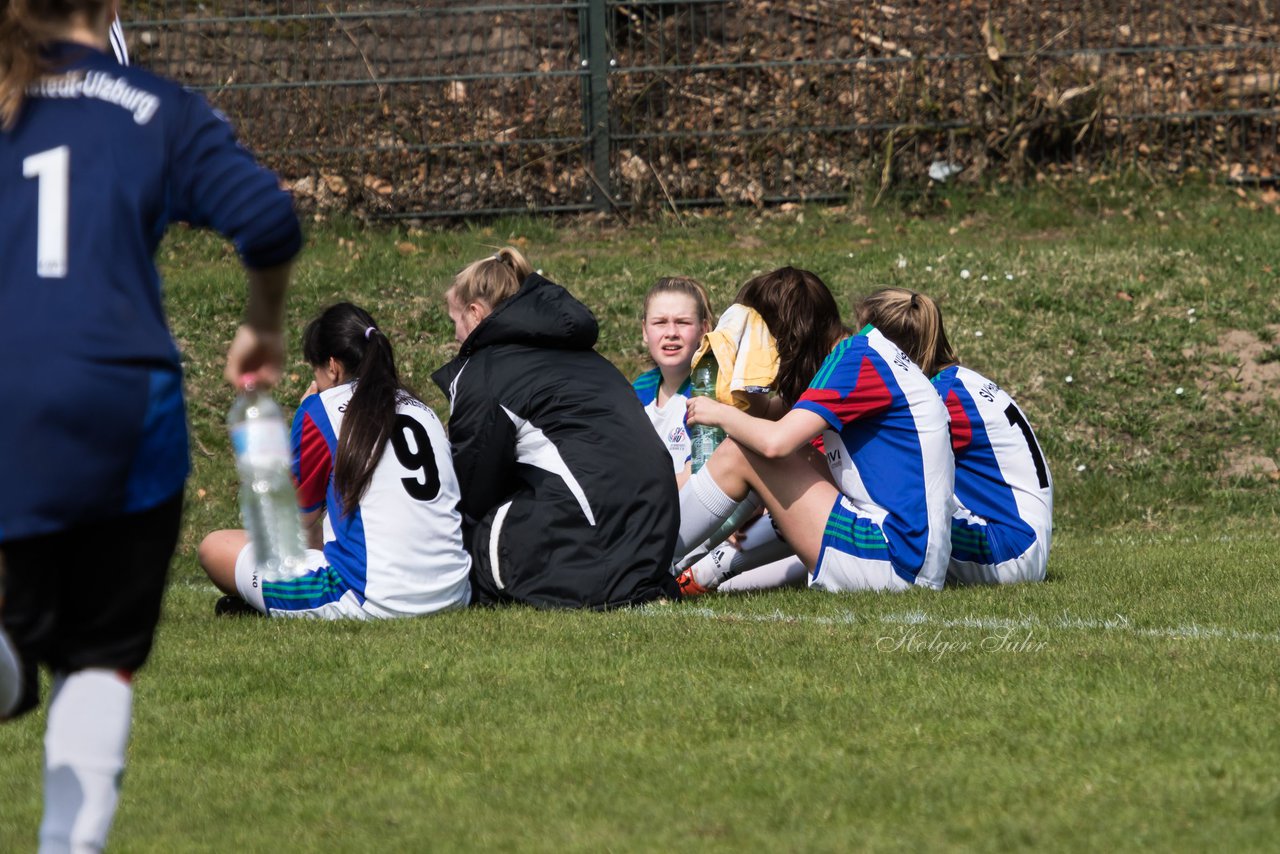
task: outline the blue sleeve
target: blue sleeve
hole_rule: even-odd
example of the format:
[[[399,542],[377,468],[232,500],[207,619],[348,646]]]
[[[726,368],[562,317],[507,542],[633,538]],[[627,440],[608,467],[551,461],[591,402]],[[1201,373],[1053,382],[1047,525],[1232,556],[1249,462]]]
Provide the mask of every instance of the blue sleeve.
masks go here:
[[[302,247],[301,229],[290,194],[281,188],[275,174],[259,165],[250,152],[238,143],[228,122],[211,108],[200,95],[185,91],[184,106],[172,136],[170,208],[171,218],[215,230],[232,241],[246,266],[257,270],[290,261]]]

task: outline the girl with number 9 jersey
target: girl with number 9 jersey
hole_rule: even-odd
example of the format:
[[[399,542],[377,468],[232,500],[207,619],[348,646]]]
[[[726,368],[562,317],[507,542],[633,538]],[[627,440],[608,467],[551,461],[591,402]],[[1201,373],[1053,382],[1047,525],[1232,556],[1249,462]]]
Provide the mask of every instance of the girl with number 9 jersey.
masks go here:
[[[1044,580],[1051,542],[1053,498],[1052,479],[1039,444],[1023,412],[1005,391],[978,372],[960,365],[945,335],[940,309],[930,297],[900,288],[886,288],[870,296],[866,303],[876,326],[913,358],[931,380],[949,411],[952,448],[955,456],[955,491],[958,504],[951,524],[952,548],[948,576],[962,583],[1007,583]]]
[[[326,308],[303,332],[303,354],[315,372],[315,385],[295,414],[292,432],[293,472],[304,521],[312,546],[306,554],[306,570],[295,578],[260,579],[243,530],[212,532],[200,546],[200,560],[216,585],[270,616],[301,616],[328,619],[362,619],[407,617],[467,606],[470,599],[470,558],[464,547],[458,505],[460,493],[444,429],[435,414],[400,385],[390,342],[367,312],[347,302]]]

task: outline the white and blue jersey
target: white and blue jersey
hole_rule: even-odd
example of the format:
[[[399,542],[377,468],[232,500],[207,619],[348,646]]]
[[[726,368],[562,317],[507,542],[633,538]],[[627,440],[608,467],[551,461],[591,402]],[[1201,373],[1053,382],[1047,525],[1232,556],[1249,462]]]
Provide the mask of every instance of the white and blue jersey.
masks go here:
[[[835,347],[795,406],[822,416],[830,426],[823,434],[823,448],[840,494],[828,522],[811,585],[831,589],[904,589],[914,584],[938,590],[944,584],[950,547],[950,523],[954,501],[954,462],[949,443],[947,412],[926,376],[898,347],[870,325]]]
[[[661,407],[656,403],[662,378],[660,369],[654,368],[638,376],[632,385],[645,411],[671,457],[675,473],[680,473],[691,460],[691,442],[686,421],[688,400],[692,392],[690,380],[686,379],[678,391]]]
[[[0,428],[0,542],[60,531],[81,523],[151,509],[181,492],[189,470],[180,355],[167,326],[154,254],[171,220],[210,227],[231,239],[248,267],[265,268],[289,261],[303,241],[291,198],[236,140],[229,125],[198,95],[87,46],[61,43],[45,54],[54,70],[31,85],[14,128],[0,132],[0,361],[9,367],[0,383],[7,410]]]
[[[1011,397],[990,380],[970,369],[957,366],[942,370],[932,381],[950,413],[952,442],[956,463],[955,489],[958,504],[952,524],[952,551],[950,571],[958,580],[969,583],[1003,583],[1044,579],[1052,531],[1053,484],[1047,463],[1027,419]]]
[[[414,616],[468,605],[470,598],[470,557],[463,542],[459,487],[445,431],[433,411],[414,398],[402,394],[398,404],[396,425],[362,498],[352,513],[345,513],[334,483],[334,467],[344,414],[354,388],[349,382],[306,398],[295,414],[292,430],[293,472],[302,511],[325,509],[323,555],[308,560],[308,572],[297,578],[263,584],[262,603],[271,614],[298,616],[378,618]]]

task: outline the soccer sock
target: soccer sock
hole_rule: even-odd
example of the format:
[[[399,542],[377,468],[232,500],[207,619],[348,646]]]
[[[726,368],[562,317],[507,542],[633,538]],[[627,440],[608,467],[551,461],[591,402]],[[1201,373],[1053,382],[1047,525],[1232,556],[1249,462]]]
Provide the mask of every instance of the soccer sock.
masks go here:
[[[0,720],[6,718],[16,706],[20,695],[22,682],[21,669],[16,652],[13,648],[6,633],[0,628]]]
[[[762,502],[758,495],[754,492],[748,492],[747,496],[737,507],[731,515],[707,540],[708,549],[718,546],[726,540],[744,524],[759,508]]]
[[[680,529],[675,551],[676,555],[683,556],[713,533],[729,518],[740,503],[726,495],[713,478],[709,469],[704,468],[690,478],[680,492]]]
[[[749,568],[781,558],[793,553],[791,547],[781,537],[770,515],[764,514],[744,531],[741,543],[744,552],[757,553],[765,559],[742,568]]]
[[[714,589],[726,580],[750,569],[762,566],[792,554],[792,548],[779,537],[770,517],[764,514],[746,529],[739,544],[724,543],[694,565],[693,570],[694,580],[701,586],[709,590]]]
[[[85,669],[56,679],[49,708],[45,742],[45,811],[40,830],[40,853],[71,852],[75,854],[102,851],[116,808],[131,720],[132,687],[119,672],[100,669]]]
[[[755,568],[747,569],[725,580],[719,587],[720,592],[736,593],[785,587],[806,587],[810,572],[798,557],[793,555]]]
[[[747,496],[711,536],[677,561],[678,568],[688,567],[703,559],[714,549],[726,540],[741,527],[744,521],[756,513],[762,502],[757,493],[749,492]]]

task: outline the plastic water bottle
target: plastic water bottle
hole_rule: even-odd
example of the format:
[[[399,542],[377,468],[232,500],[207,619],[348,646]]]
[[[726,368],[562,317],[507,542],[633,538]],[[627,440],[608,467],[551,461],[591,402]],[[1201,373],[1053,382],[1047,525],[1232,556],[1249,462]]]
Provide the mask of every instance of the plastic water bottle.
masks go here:
[[[724,431],[720,428],[707,425],[690,425],[691,453],[691,471],[696,472],[700,470],[720,443],[725,437]],[[693,395],[715,398],[718,373],[718,363],[713,352],[710,349],[694,367],[691,376],[691,391]]]
[[[288,433],[282,411],[269,394],[247,385],[236,398],[228,415],[228,424],[240,479],[240,503],[242,518],[254,556],[258,576],[263,582],[290,578],[302,573],[305,547],[292,477]]]

